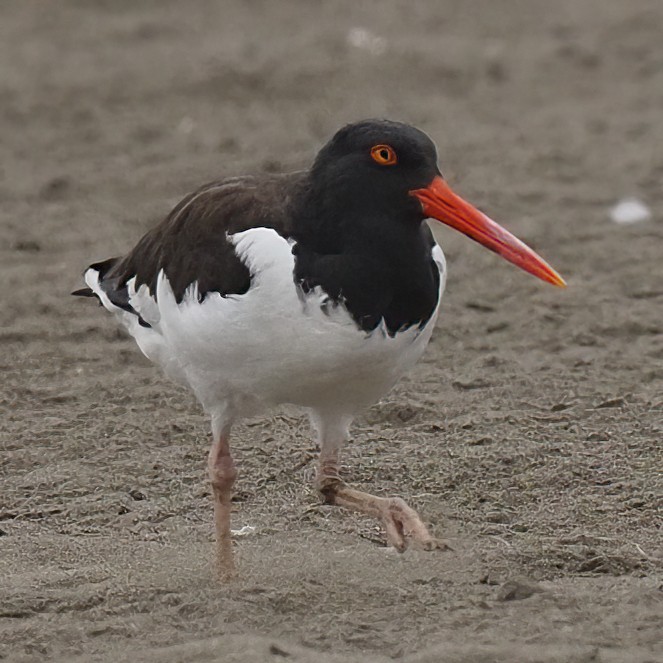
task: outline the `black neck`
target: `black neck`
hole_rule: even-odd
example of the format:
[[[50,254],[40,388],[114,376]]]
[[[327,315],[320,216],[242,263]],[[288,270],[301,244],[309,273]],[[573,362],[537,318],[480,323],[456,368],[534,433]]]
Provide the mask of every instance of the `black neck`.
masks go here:
[[[433,313],[438,299],[439,275],[431,256],[433,242],[431,233],[414,204],[411,211],[385,206],[377,211],[372,204],[370,210],[365,208],[358,197],[342,197],[348,204],[340,205],[337,197],[310,189],[300,209],[294,213],[293,237],[297,240],[295,278],[304,291],[320,286],[335,303],[343,302],[361,328],[370,331],[384,320],[390,334],[414,325],[423,325]]]

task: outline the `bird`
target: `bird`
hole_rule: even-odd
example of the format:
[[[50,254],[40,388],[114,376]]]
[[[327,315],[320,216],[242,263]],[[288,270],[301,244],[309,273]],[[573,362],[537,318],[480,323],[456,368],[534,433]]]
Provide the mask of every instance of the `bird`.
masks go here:
[[[440,172],[436,145],[424,131],[399,121],[379,119],[359,121],[342,126],[318,152],[309,170],[229,177],[204,185],[182,199],[163,221],[147,232],[127,254],[92,264],[84,272],[85,287],[71,294],[97,298],[135,340],[141,351],[170,377],[191,390],[211,420],[212,444],[206,461],[213,497],[218,577],[225,581],[237,576],[231,532],[231,500],[238,473],[231,451],[231,430],[235,422],[281,404],[298,405],[308,413],[320,449],[314,483],[324,502],[373,516],[383,524],[388,544],[402,552],[410,545],[428,550],[444,547],[444,542],[434,537],[420,515],[400,497],[380,497],[355,489],[341,477],[340,460],[353,418],[383,397],[418,360],[432,336],[447,275],[446,259],[426,220],[435,220],[452,227],[545,282],[565,288],[563,278],[528,246],[455,193]]]

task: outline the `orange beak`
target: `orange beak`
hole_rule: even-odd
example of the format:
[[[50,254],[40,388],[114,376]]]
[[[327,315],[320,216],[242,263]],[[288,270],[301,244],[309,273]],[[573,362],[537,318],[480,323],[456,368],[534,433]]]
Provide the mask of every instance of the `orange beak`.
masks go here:
[[[549,265],[531,249],[517,238],[453,192],[441,176],[436,176],[428,187],[410,191],[410,194],[421,202],[423,211],[426,216],[437,220],[463,233],[484,246],[497,253],[507,260],[544,281],[560,287],[567,287],[564,279]]]

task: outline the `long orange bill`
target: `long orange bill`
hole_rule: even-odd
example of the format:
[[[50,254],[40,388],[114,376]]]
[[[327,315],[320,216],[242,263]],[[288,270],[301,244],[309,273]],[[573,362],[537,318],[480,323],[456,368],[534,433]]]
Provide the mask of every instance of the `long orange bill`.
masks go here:
[[[421,202],[424,214],[441,222],[463,233],[503,257],[507,260],[544,281],[560,287],[566,287],[565,281],[555,270],[530,248],[509,232],[453,192],[441,176],[436,176],[428,187],[410,191],[410,194]]]

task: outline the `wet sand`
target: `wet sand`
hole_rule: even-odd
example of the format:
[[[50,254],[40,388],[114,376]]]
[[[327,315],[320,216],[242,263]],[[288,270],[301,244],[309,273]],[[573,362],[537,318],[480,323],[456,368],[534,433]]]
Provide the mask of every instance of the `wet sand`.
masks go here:
[[[0,9],[0,126],[3,150],[0,184],[1,379],[0,390],[0,657],[4,661],[388,661],[660,661],[662,656],[663,278],[663,49],[663,5],[652,0],[373,2],[148,2],[5,3]],[[256,530],[236,541],[242,576],[226,588],[214,583],[211,498],[205,475],[209,425],[192,397],[160,376],[101,308],[69,296],[86,264],[124,252],[194,186],[223,175],[306,167],[321,144],[343,123],[372,115],[406,120],[426,130],[437,142],[443,171],[455,188],[540,251],[569,281],[566,292],[544,285],[448,229],[435,229],[448,258],[450,275],[439,324],[424,360],[393,392],[356,422],[345,459],[346,478],[361,488],[406,497],[454,551],[393,553],[374,521],[322,505],[309,484],[316,454],[307,420],[288,407],[239,425],[234,444],[240,469],[234,525]],[[607,213],[616,200],[631,194],[642,198],[652,209],[652,220],[634,225],[614,225]]]

